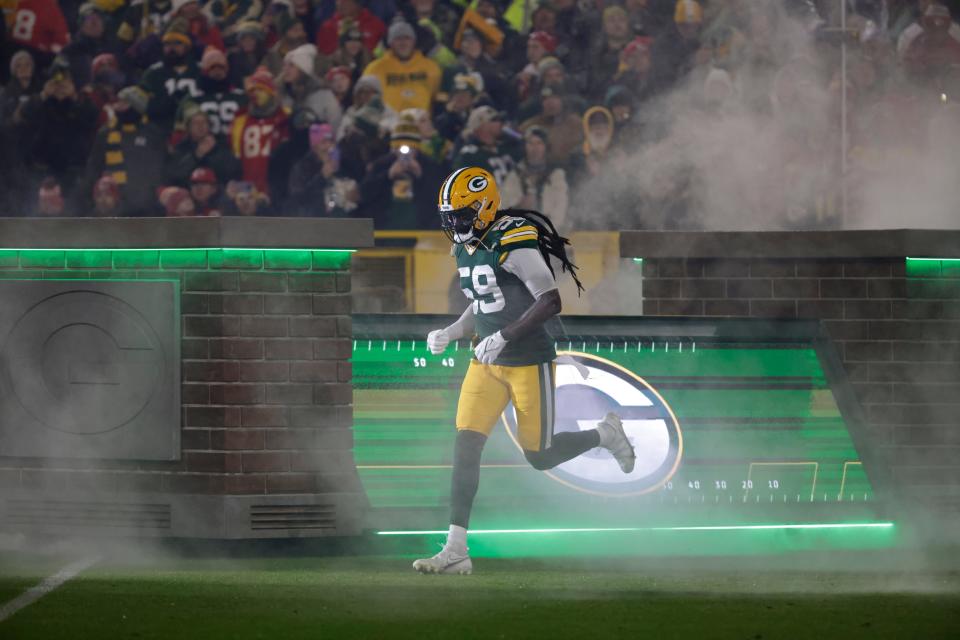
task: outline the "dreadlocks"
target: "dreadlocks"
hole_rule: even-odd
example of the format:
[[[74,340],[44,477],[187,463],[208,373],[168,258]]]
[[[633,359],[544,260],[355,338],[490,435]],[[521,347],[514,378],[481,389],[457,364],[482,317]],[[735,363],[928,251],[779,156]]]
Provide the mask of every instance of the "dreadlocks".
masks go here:
[[[566,246],[570,244],[569,238],[561,236],[550,219],[544,214],[532,210],[522,209],[507,209],[496,212],[495,221],[507,216],[522,217],[528,221],[537,228],[539,249],[552,274],[556,277],[551,262],[550,256],[557,258],[561,264],[562,271],[570,274],[576,284],[579,294],[584,288],[576,273],[579,267],[572,263],[567,255]]]

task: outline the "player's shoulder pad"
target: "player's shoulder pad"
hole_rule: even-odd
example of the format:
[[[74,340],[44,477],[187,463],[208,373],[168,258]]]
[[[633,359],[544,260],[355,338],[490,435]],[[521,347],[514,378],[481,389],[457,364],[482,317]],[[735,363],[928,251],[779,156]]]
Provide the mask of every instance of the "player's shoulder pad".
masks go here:
[[[528,247],[536,248],[538,246],[539,234],[537,227],[528,220],[522,217],[507,216],[497,221],[494,229],[499,235],[498,243],[502,251],[508,251],[519,248]]]

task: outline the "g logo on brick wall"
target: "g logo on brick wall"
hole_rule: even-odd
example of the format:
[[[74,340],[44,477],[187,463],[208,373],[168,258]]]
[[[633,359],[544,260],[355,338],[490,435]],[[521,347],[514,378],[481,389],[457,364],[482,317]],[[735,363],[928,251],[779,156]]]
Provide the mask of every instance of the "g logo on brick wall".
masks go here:
[[[658,489],[672,477],[679,465],[682,455],[682,436],[679,424],[672,409],[656,390],[640,377],[622,366],[600,357],[579,352],[559,352],[559,355],[569,356],[588,369],[589,375],[584,379],[574,365],[558,364],[556,371],[556,400],[554,432],[592,430],[609,410],[621,415],[624,428],[636,451],[637,459],[634,471],[627,475],[622,472],[614,459],[606,450],[595,448],[546,472],[553,479],[579,491],[608,496],[631,496],[650,492]],[[503,416],[509,434],[518,447],[516,415],[511,405]]]
[[[24,410],[40,423],[53,430],[81,435],[104,433],[122,428],[146,409],[157,392],[160,376],[165,371],[165,359],[159,339],[149,321],[125,301],[98,291],[76,290],[51,296],[41,300],[20,317],[7,337],[3,354],[14,396]]]
[[[481,192],[487,187],[488,183],[487,179],[482,176],[476,176],[468,181],[467,185],[469,190],[476,193]]]

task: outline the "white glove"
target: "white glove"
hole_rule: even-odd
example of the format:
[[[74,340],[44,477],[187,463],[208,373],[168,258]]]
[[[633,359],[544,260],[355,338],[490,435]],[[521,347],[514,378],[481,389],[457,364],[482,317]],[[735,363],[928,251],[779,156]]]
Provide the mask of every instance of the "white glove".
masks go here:
[[[439,329],[430,332],[427,337],[427,346],[432,354],[437,355],[444,352],[450,341],[450,337],[448,333],[445,329]]]
[[[478,344],[474,350],[477,360],[483,364],[492,364],[497,358],[505,347],[507,343],[499,331],[484,339]]]

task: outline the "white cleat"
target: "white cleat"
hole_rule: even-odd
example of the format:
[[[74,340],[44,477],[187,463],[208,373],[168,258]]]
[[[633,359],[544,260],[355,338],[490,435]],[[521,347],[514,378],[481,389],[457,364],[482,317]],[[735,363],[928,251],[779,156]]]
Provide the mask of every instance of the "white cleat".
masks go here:
[[[420,559],[413,561],[413,567],[417,572],[425,574],[453,574],[468,575],[472,573],[472,562],[465,548],[463,553],[445,548],[431,558]]]
[[[600,446],[608,450],[616,460],[622,471],[627,474],[631,473],[635,467],[636,457],[634,449],[626,435],[620,418],[617,414],[609,412],[597,426],[600,436],[601,442]]]

